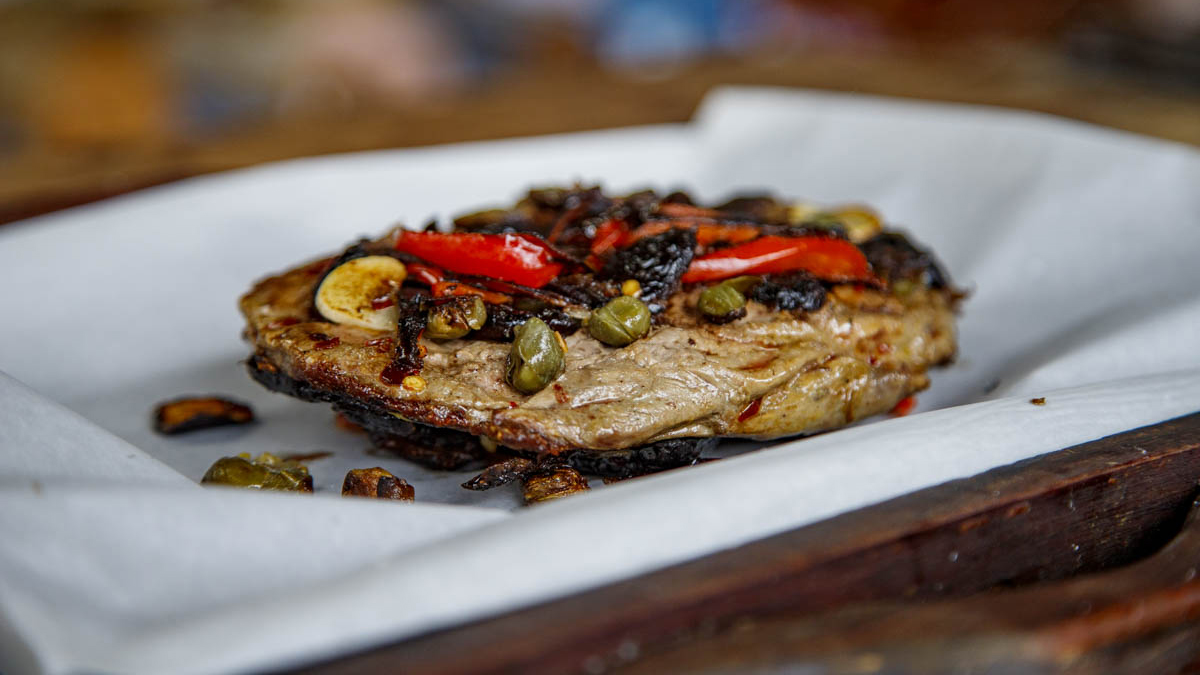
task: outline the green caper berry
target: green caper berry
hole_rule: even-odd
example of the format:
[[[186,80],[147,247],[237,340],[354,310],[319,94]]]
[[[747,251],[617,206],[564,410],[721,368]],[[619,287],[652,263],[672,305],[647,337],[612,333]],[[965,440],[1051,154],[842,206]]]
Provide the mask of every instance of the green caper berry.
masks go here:
[[[429,308],[425,333],[430,339],[446,340],[459,338],[474,330],[481,328],[487,320],[487,312],[485,304],[479,296],[463,296]]]
[[[307,468],[300,466],[274,466],[259,459],[257,461],[236,456],[221,458],[210,467],[200,481],[204,484],[216,484],[251,488],[308,492],[312,492],[312,481]]]
[[[743,314],[746,302],[745,296],[735,287],[726,283],[721,283],[706,289],[701,293],[697,303],[697,308],[709,320],[718,323],[724,323],[737,318]]]
[[[513,300],[513,306],[517,309],[530,312],[536,312],[548,307],[547,303],[539,299],[528,297],[519,297]]]
[[[588,332],[595,338],[601,342],[614,347],[624,347],[646,335],[650,329],[651,317],[649,309],[641,300],[631,296],[621,296],[611,300],[602,307],[592,312],[587,321]]]
[[[845,230],[845,225],[843,220],[833,213],[827,212],[820,212],[805,220],[802,224],[805,226],[823,229],[834,230]]]
[[[560,339],[552,329],[542,320],[536,317],[531,317],[514,330],[514,340],[508,357],[506,379],[517,390],[526,394],[532,394],[542,389],[557,377],[564,369],[565,355]]]
[[[902,279],[891,283],[891,289],[894,295],[900,297],[904,297],[910,295],[917,290],[918,284],[912,280]]]
[[[721,283],[731,286],[741,293],[744,294],[760,282],[762,281],[762,277],[749,275],[735,277],[724,281]]]

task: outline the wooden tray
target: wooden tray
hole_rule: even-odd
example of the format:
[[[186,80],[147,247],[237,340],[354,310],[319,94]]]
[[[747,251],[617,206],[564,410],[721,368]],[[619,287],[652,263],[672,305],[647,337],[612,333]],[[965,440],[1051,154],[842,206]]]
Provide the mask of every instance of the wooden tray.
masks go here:
[[[873,673],[962,672],[1015,673],[1174,673],[1200,665],[1200,509],[1194,506],[1200,474],[1200,413],[1123,433],[924,490],[733,549],[569,597],[451,629],[438,631],[301,670],[310,673],[701,672]],[[403,612],[403,598],[381,598]],[[489,583],[504,583],[500,570]]]

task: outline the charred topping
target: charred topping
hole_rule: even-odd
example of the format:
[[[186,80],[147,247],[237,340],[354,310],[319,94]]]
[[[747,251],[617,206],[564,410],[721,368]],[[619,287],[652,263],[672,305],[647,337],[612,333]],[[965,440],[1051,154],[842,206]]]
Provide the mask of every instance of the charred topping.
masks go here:
[[[538,233],[542,234],[528,211],[492,209],[458,217],[453,222],[455,230],[459,231],[489,234],[522,233]]]
[[[404,377],[419,373],[423,366],[424,353],[419,342],[421,335],[426,328],[428,297],[419,295],[398,305],[399,313],[394,351],[392,361],[381,374],[381,378],[389,384],[400,385]]]
[[[483,327],[472,334],[475,338],[505,342],[512,341],[514,329],[530,318],[535,317],[542,319],[554,330],[565,336],[570,335],[579,330],[582,324],[581,320],[573,317],[557,308],[548,306],[526,310],[507,305],[498,305],[488,304],[488,318]]]
[[[642,239],[630,246],[619,250],[609,258],[600,274],[601,278],[619,281],[634,279],[640,283],[642,290],[641,299],[646,301],[652,312],[661,311],[665,307],[660,301],[664,300],[678,289],[681,278],[688,268],[694,255],[696,246],[696,233],[687,229],[672,229],[663,233]]]
[[[746,294],[748,298],[770,306],[785,310],[816,311],[824,305],[827,295],[826,285],[805,271],[786,275],[767,275],[762,281],[751,288]]]
[[[766,224],[787,224],[789,220],[788,206],[780,202],[770,195],[739,195],[715,207],[715,210],[727,213],[733,217],[749,219]]]
[[[903,280],[921,283],[932,288],[942,288],[951,284],[948,276],[944,273],[940,264],[931,252],[913,245],[904,234],[897,232],[884,232],[860,244],[861,249],[871,264],[876,275],[890,282]]]
[[[540,290],[553,292],[567,299],[574,304],[593,309],[603,305],[609,300],[622,294],[618,283],[612,280],[604,279],[598,279],[592,274],[575,274],[560,277]]]

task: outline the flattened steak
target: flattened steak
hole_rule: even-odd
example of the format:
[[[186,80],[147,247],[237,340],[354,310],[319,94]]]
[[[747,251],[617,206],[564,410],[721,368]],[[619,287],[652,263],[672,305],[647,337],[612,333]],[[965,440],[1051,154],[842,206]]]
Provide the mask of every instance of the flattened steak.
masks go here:
[[[375,444],[436,466],[455,467],[488,457],[496,448],[532,457],[561,456],[581,470],[622,476],[694,462],[701,446],[716,436],[768,439],[832,429],[884,411],[929,385],[928,368],[949,362],[955,354],[955,307],[961,297],[931,254],[896,232],[886,232],[861,208],[825,211],[754,197],[763,215],[694,207],[686,196],[661,199],[649,191],[611,199],[595,189],[535,190],[513,208],[463,216],[450,233],[399,231],[261,281],[240,300],[254,354],[249,362],[252,375],[266,386],[304,399],[326,401],[368,430]]]

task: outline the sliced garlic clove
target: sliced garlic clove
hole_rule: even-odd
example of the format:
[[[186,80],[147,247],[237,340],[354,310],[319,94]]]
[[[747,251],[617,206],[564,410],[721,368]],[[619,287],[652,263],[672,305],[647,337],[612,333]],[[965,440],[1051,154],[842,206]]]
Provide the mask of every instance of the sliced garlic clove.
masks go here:
[[[315,307],[322,317],[331,322],[383,331],[394,330],[398,320],[398,308],[393,304],[382,306],[406,278],[407,272],[404,264],[395,258],[383,255],[372,255],[348,260],[326,274],[315,293]]]

